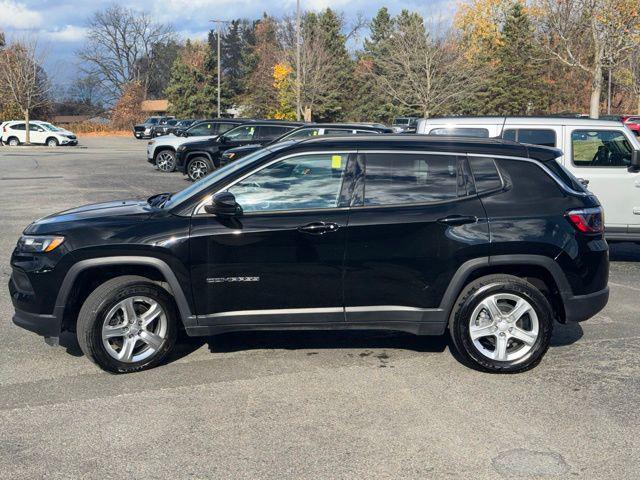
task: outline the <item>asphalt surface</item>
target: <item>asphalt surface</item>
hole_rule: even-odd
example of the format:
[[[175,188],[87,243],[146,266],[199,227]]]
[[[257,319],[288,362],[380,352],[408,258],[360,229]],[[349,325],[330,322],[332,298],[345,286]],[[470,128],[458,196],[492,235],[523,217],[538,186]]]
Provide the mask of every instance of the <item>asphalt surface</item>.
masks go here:
[[[191,478],[395,478],[616,478],[640,478],[640,321],[640,246],[622,244],[611,246],[611,299],[605,311],[581,325],[557,326],[549,352],[537,369],[520,375],[492,375],[475,372],[458,363],[448,351],[446,339],[376,332],[230,334],[182,344],[171,363],[144,373],[115,376],[104,373],[84,358],[69,338],[67,348],[46,346],[41,338],[11,324],[12,308],[6,285],[10,275],[9,255],[22,229],[34,219],[78,204],[143,196],[187,187],[182,175],[157,173],[145,160],[145,142],[127,138],[82,139],[80,148],[0,148],[0,479],[73,478],[130,479]]]

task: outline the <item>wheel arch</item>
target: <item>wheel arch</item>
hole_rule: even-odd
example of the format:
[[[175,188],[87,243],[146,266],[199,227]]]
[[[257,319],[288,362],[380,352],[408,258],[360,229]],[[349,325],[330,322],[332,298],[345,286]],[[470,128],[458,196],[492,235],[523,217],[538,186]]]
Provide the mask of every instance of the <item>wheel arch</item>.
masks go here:
[[[483,276],[495,274],[509,274],[527,280],[546,294],[559,321],[564,323],[566,319],[566,314],[564,306],[564,299],[572,295],[571,287],[564,273],[558,264],[551,258],[539,255],[498,255],[500,256],[484,257],[470,260],[462,264],[455,273],[441,301],[440,309],[444,311],[446,320],[448,320],[455,305],[456,300],[464,288],[471,282]]]
[[[176,153],[176,149],[174,146],[170,145],[163,145],[155,148],[154,151],[153,156],[154,160],[156,160],[158,155],[162,152],[165,151],[171,151],[175,154]]]
[[[54,315],[61,320],[61,330],[69,330],[75,327],[78,312],[84,300],[97,286],[112,278],[124,275],[139,275],[162,285],[174,298],[181,320],[185,327],[195,323],[195,316],[191,313],[191,308],[184,291],[170,266],[162,260],[154,257],[136,256],[118,256],[81,260],[71,267],[63,280],[56,299],[54,310]]]
[[[189,152],[186,157],[185,161],[185,165],[187,165],[194,159],[198,157],[204,157],[214,166],[215,166],[214,162],[210,153],[206,151],[202,151],[198,150],[198,151]]]

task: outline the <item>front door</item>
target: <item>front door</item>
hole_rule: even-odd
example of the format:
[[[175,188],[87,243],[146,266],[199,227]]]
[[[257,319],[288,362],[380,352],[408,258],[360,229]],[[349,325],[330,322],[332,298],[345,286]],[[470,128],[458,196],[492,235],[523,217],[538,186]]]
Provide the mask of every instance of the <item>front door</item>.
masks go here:
[[[467,260],[488,255],[489,236],[486,215],[479,199],[469,184],[465,156],[399,152],[359,154],[359,161],[364,163],[365,176],[362,206],[354,206],[350,213],[345,261],[345,294],[346,320],[352,322],[389,322],[398,321],[417,322],[428,321],[434,317],[441,321],[438,309],[444,293],[458,267]]]
[[[347,185],[349,180],[344,174],[348,153],[333,152],[328,154],[308,153],[282,158],[241,179],[225,189],[232,193],[243,210],[243,215],[227,219],[197,212],[193,217],[191,233],[192,280],[199,325],[291,323],[329,321],[336,322],[344,321],[342,286],[343,261],[348,217]]]
[[[569,150],[565,158],[565,163],[575,176],[589,181],[588,187],[599,199],[604,209],[607,234],[640,233],[640,173],[629,170],[633,147],[629,140],[620,129],[582,129],[574,128],[567,131]]]

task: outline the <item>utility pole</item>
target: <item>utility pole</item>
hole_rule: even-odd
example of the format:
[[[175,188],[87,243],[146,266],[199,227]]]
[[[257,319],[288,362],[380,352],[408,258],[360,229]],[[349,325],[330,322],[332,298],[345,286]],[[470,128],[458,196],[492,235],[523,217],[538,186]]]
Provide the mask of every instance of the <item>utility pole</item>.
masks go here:
[[[217,115],[219,119],[221,116],[221,34],[222,24],[226,24],[231,22],[221,20],[217,20],[215,19],[210,21],[215,24],[216,24],[217,28]]]
[[[296,117],[299,122],[301,119],[302,108],[301,105],[301,32],[301,23],[300,4],[300,0],[297,0],[296,17]]]
[[[611,99],[612,93],[612,69],[610,65],[608,75],[608,89],[607,110],[607,114],[610,115],[611,113],[611,109],[612,97]]]

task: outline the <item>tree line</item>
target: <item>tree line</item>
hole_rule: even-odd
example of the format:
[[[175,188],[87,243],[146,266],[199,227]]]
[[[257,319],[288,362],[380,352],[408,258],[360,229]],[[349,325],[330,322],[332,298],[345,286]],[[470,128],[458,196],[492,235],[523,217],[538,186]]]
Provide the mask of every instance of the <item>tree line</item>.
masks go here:
[[[221,100],[223,111],[234,108],[240,115],[288,119],[296,118],[298,90],[302,109],[310,112],[314,121],[355,121],[388,122],[397,115],[425,116],[456,115],[521,115],[579,113],[587,112],[594,118],[610,108],[614,113],[640,112],[640,3],[636,0],[472,0],[459,6],[451,21],[426,20],[419,13],[405,10],[394,16],[384,6],[368,22],[361,18],[349,23],[342,14],[329,8],[318,12],[304,12],[301,21],[300,74],[296,75],[296,22],[294,17],[276,18],[265,13],[260,19],[236,19],[228,22],[221,36]],[[217,32],[212,30],[206,40],[180,40],[170,25],[159,23],[149,16],[115,4],[89,18],[85,47],[76,53],[83,72],[68,97],[115,106],[113,114],[125,124],[138,113],[135,106],[144,99],[168,98],[173,115],[186,118],[213,117],[217,112]]]

